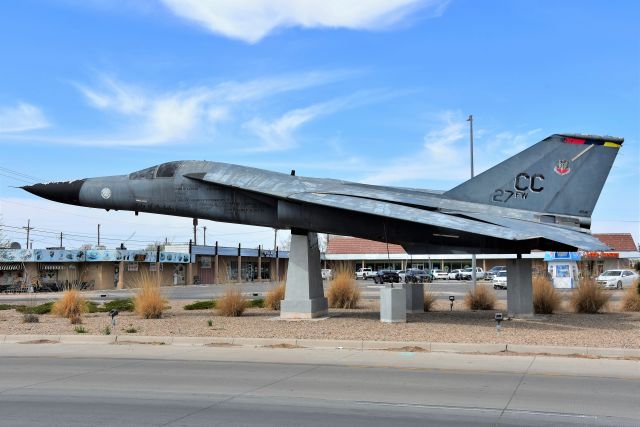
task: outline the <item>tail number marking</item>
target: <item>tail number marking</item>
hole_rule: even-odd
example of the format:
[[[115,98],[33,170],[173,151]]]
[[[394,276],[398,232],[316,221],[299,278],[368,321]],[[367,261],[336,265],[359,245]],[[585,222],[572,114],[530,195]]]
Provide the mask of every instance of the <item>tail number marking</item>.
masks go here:
[[[506,203],[510,198],[526,200],[530,191],[536,193],[542,192],[544,189],[543,183],[545,178],[542,174],[536,174],[530,175],[524,172],[521,172],[515,177],[514,186],[515,191],[504,189],[496,189],[490,198],[495,202]]]

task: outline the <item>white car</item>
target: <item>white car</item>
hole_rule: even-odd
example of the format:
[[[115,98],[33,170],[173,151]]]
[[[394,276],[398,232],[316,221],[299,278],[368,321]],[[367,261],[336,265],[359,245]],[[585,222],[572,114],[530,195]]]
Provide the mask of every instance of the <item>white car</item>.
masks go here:
[[[323,280],[330,280],[332,277],[332,270],[330,269],[321,269],[321,275]]]
[[[356,275],[356,280],[361,279],[365,280],[374,276],[375,274],[371,268],[361,268],[357,270]]]
[[[434,279],[442,279],[447,280],[449,276],[448,272],[443,270],[435,269],[433,269],[432,272]]]
[[[406,274],[406,270],[396,270],[396,273],[398,273],[400,280],[401,283],[404,283],[405,276]]]
[[[448,274],[448,279],[451,280],[459,280],[460,274],[462,273],[462,269],[457,269],[450,271]]]
[[[630,270],[620,269],[613,270],[608,270],[599,275],[596,280],[598,284],[605,288],[621,289],[624,287],[629,287],[633,285],[638,279],[638,274]]]
[[[496,289],[507,289],[507,270],[503,270],[496,273],[492,281],[493,288]]]

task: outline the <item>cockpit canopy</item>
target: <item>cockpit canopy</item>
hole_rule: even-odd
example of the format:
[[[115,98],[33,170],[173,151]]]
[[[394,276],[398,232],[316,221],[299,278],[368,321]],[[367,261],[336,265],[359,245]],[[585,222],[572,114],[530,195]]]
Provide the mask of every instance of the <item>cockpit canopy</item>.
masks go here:
[[[175,176],[176,171],[185,161],[174,161],[165,163],[138,171],[134,172],[129,175],[129,179],[134,180],[146,179],[165,178],[170,178]]]

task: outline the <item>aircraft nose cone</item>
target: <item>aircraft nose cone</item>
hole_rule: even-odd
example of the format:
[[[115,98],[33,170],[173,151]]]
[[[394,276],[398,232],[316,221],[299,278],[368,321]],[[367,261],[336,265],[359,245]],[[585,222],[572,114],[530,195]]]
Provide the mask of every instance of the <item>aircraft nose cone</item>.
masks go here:
[[[71,181],[47,183],[45,184],[40,183],[28,186],[20,187],[23,189],[35,195],[54,201],[67,204],[79,205],[80,203],[79,197],[81,188],[85,181],[85,179]]]

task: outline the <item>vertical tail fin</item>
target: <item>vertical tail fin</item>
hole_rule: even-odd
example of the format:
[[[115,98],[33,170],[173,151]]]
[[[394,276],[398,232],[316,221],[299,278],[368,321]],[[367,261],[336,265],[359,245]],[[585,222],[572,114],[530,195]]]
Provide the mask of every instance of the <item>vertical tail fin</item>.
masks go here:
[[[624,140],[616,137],[606,137],[590,135],[554,134],[477,176],[446,192],[445,196],[455,199],[504,207],[571,216],[590,217],[618,152]]]

